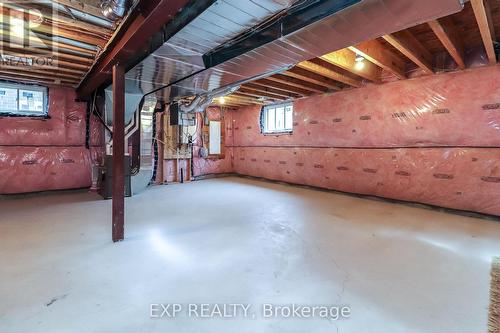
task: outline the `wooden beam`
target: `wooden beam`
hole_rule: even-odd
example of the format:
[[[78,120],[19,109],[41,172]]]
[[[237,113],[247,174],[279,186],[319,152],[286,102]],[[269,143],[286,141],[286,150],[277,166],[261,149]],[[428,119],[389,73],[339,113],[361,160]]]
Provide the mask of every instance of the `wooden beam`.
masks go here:
[[[83,77],[86,71],[76,70],[61,67],[53,68],[48,68],[47,66],[43,66],[37,65],[27,67],[5,64],[3,64],[0,69],[0,72],[2,69],[23,70],[23,69],[30,70],[32,69],[44,71],[46,73],[50,75],[50,73],[54,72],[58,72],[71,75],[75,77]]]
[[[298,67],[294,67],[282,73],[282,74],[298,79],[318,85],[326,87],[332,90],[341,90],[341,88],[336,81],[330,79],[326,77],[319,75]]]
[[[289,86],[296,87],[300,89],[304,89],[316,93],[323,93],[328,90],[326,87],[309,82],[305,81],[292,77],[280,74],[276,74],[265,79],[267,80],[288,85]]]
[[[372,63],[368,61],[364,61],[359,64],[356,61],[357,54],[349,49],[340,49],[342,50],[335,51],[320,57],[320,59],[339,67],[352,73],[359,76],[371,81],[378,83],[381,81],[381,68]]]
[[[304,61],[297,64],[297,67],[310,71],[317,74],[342,83],[355,87],[361,87],[362,83],[359,81],[346,76],[337,72],[330,68],[325,68],[327,67],[321,65],[313,60],[309,61]]]
[[[429,52],[408,30],[404,30],[399,32],[388,35],[383,36],[384,40],[385,40],[408,58],[412,61],[426,73],[429,74],[433,74],[434,72],[432,65],[432,56]]]
[[[252,101],[256,101],[260,98],[271,99],[277,101],[282,101],[286,99],[282,97],[278,98],[274,98],[266,96],[263,96],[259,94],[255,93],[250,93],[245,91],[243,92],[238,91],[238,92],[232,94],[232,95],[237,96],[241,98],[242,97],[251,99]]]
[[[53,73],[53,75],[47,74],[39,74],[32,71],[28,72],[19,70],[8,70],[3,68],[0,71],[0,76],[11,77],[11,79],[16,80],[16,78],[25,79],[31,79],[31,81],[41,81],[55,83],[59,81],[63,81],[68,82],[72,84],[76,84],[80,81],[76,79],[70,79],[59,77]]]
[[[61,73],[56,70],[50,70],[40,68],[36,69],[31,67],[24,70],[18,67],[14,66],[5,66],[3,64],[0,70],[0,73],[4,73],[12,75],[15,75],[16,73],[23,74],[27,76],[31,75],[34,77],[44,78],[51,79],[59,79],[77,83],[81,80],[82,75],[78,76],[62,73]]]
[[[304,96],[307,96],[311,94],[311,91],[309,90],[286,84],[267,79],[260,79],[262,80],[254,81],[254,83],[264,86],[281,90],[287,92]]]
[[[250,104],[258,100],[256,98],[252,98],[245,95],[241,95],[236,92],[232,94],[225,97],[226,100],[230,100],[236,102],[238,102],[242,104]]]
[[[464,54],[464,48],[463,43],[459,36],[455,26],[449,17],[446,17],[441,19],[428,22],[428,24],[438,38],[444,46],[455,61],[460,69],[465,69]]]
[[[49,85],[53,85],[57,84],[59,86],[66,86],[73,87],[73,88],[77,85],[73,82],[69,82],[64,80],[59,81],[54,79],[48,79],[32,78],[34,77],[29,75],[25,77],[18,75],[20,74],[13,74],[13,75],[0,72],[0,79],[5,80],[16,82],[28,83],[33,84],[39,84],[41,83]]]
[[[474,13],[481,35],[488,59],[490,64],[493,65],[497,63],[493,42],[495,35],[493,23],[491,21],[491,14],[487,0],[470,0]]]
[[[93,62],[93,59],[74,55],[71,54],[61,53],[57,51],[48,51],[46,50],[27,47],[23,47],[22,45],[11,44],[14,48],[9,47],[5,45],[2,48],[2,52],[5,54],[14,54],[22,57],[31,58],[39,58],[43,57],[53,59],[70,60],[86,64],[90,67]]]
[[[277,89],[268,87],[264,85],[259,84],[255,82],[251,82],[253,83],[248,83],[243,85],[243,87],[249,88],[253,90],[263,92],[270,93],[274,94],[278,96],[282,96],[286,98],[297,98],[302,96],[300,94],[292,93],[290,92]]]
[[[241,87],[238,91],[239,93],[249,95],[247,96],[264,97],[269,97],[274,99],[283,100],[287,99],[287,97],[285,97],[278,95],[266,92],[263,92],[252,89]]]
[[[57,67],[53,66],[52,68],[54,68],[58,70],[61,69],[66,68],[61,66],[67,66],[68,68],[77,72],[83,73],[89,70],[90,66],[90,64],[84,65],[86,64],[80,64],[73,62],[58,59],[53,60],[56,62]],[[9,52],[4,52],[5,54],[9,54],[13,56],[21,57],[27,57],[27,55],[23,53]],[[50,67],[48,66],[40,66],[45,68],[50,69]],[[80,70],[78,72],[78,69],[82,69]]]
[[[98,88],[109,80],[109,72],[113,64],[120,62],[128,67],[136,64],[138,56],[144,53],[148,48],[150,38],[163,28],[162,27],[176,17],[182,16],[182,20],[176,25],[178,29],[182,28],[188,22],[208,7],[208,3],[204,1],[197,1],[188,6],[189,0],[137,0],[133,11],[122,22],[104,51],[99,56],[95,63],[82,81],[77,89],[77,93],[80,98],[88,98],[94,90]]]
[[[125,141],[125,124],[124,120],[125,114],[125,75],[123,66],[117,64],[113,66],[113,82],[112,86],[113,104],[113,121],[112,172],[112,238],[113,242],[124,240],[124,203],[125,181],[124,165],[125,149],[124,145]]]
[[[241,106],[246,106],[250,105],[257,104],[257,101],[255,100],[247,100],[242,98],[242,96],[236,95],[225,96],[225,103],[224,105],[228,104],[232,105]],[[220,104],[216,101],[214,101],[214,104]]]
[[[102,36],[111,37],[113,31],[109,28],[102,27],[94,24],[85,22],[80,20],[69,17],[68,11],[62,11],[57,15],[53,15],[52,9],[47,6],[45,6],[35,3],[31,3],[23,4],[22,2],[12,3],[14,4],[4,3],[3,6],[7,8],[19,11],[24,11],[26,14],[29,10],[35,12],[37,11],[42,14],[44,22],[51,24],[51,21],[56,22],[56,24],[60,24],[64,27],[72,29],[77,29],[83,32],[90,32]]]
[[[405,68],[405,64],[403,60],[395,55],[384,47],[379,41],[375,40],[365,42],[361,43],[354,46],[349,47],[349,49],[357,54],[362,56],[366,59],[378,66],[392,73],[400,79],[406,79]]]
[[[15,36],[10,36],[7,30],[0,29],[0,41],[6,45],[10,43],[13,45],[18,44],[29,43],[29,45],[33,47],[46,48],[48,44],[52,49],[55,49],[61,51],[65,50],[74,51],[93,57],[96,55],[96,51],[83,48],[79,47],[69,44],[58,42],[53,41],[51,37],[43,35],[33,36],[29,36],[26,40]]]
[[[85,33],[85,31],[74,31],[64,27],[54,22],[48,23],[46,19],[43,19],[41,23],[34,25],[30,25],[29,29],[24,33],[27,35],[31,34],[35,31],[46,34],[47,35],[60,36],[77,41],[89,44],[90,45],[97,45],[103,48],[107,41],[106,37],[98,37]],[[2,7],[0,7],[0,14],[4,21],[13,18],[17,18],[21,17],[25,20],[29,20],[37,23],[40,18],[38,15],[33,15],[33,14]]]

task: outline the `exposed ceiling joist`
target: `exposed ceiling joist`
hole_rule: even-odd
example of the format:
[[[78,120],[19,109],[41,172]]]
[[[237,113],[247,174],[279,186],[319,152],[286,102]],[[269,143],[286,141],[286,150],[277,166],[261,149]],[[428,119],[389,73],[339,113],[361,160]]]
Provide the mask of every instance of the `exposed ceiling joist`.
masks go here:
[[[319,64],[314,60],[301,62],[296,66],[298,67],[312,72],[323,76],[336,81],[355,87],[361,87],[362,83],[361,82],[346,76],[335,71],[329,68],[327,68]]]
[[[400,79],[406,79],[405,68],[405,64],[402,59],[397,57],[387,50],[384,47],[379,41],[375,40],[365,42],[361,43],[354,46],[349,47],[350,50],[362,56],[369,61],[386,70],[392,73]]]
[[[236,92],[228,96],[230,97],[237,98],[237,99],[245,102],[249,102],[251,103],[256,102],[258,101],[258,97],[252,97],[242,94],[237,91]]]
[[[43,21],[49,24],[55,23],[63,26],[64,27],[81,30],[92,33],[104,36],[110,37],[113,31],[111,29],[102,27],[73,18],[69,17],[66,15],[53,15],[52,9],[47,6],[41,5],[31,2],[24,3],[20,2],[8,3],[8,2],[1,5],[4,7],[16,11],[22,11],[22,15],[26,14],[26,11],[36,9],[36,14],[42,14]]]
[[[357,56],[356,53],[348,49],[343,49],[324,55],[319,58],[323,60],[359,76],[371,81],[378,83],[380,82],[381,68],[370,62],[357,62],[356,59]]]
[[[474,13],[481,35],[482,40],[485,48],[488,59],[490,64],[493,65],[497,63],[493,42],[495,34],[493,24],[491,18],[491,13],[489,9],[489,5],[487,0],[470,0]]]
[[[256,83],[265,86],[281,90],[287,92],[304,96],[310,95],[311,91],[301,88],[303,87],[298,87],[268,79],[262,79],[254,82]]]
[[[25,48],[23,53],[16,53],[20,50],[17,48],[3,47],[2,54],[5,55],[11,55],[23,58],[30,58],[32,59],[38,57],[43,57],[45,56],[55,63],[58,61],[73,61],[77,62],[81,65],[86,64],[87,67],[92,64],[92,59],[84,58],[72,55],[60,53],[55,52],[51,54],[42,53],[38,52],[37,54],[37,49]]]
[[[120,63],[128,67],[128,62],[146,49],[148,41],[154,34],[161,30],[163,25],[173,19],[176,15],[180,15],[182,9],[187,5],[189,0],[138,0],[135,8],[122,24],[119,31],[115,35],[115,39],[108,44],[106,49],[100,56],[77,88],[77,93],[80,98],[88,97],[91,93],[102,85],[110,80],[110,75],[113,64]],[[196,15],[195,11],[190,15]]]
[[[341,90],[341,88],[336,81],[332,80],[328,78],[308,71],[304,69],[298,67],[294,67],[282,73],[282,74],[298,79],[318,85],[320,85],[332,90]]]
[[[385,40],[408,58],[412,61],[426,73],[429,74],[433,74],[434,72],[432,64],[433,62],[432,56],[429,51],[425,49],[425,48],[408,30],[404,30],[399,32],[388,35],[383,36],[384,40]]]
[[[245,84],[243,87],[252,89],[256,91],[270,93],[274,94],[278,96],[282,96],[286,98],[292,97],[293,98],[301,97],[301,95],[299,94],[289,92],[274,88],[271,88],[264,85],[258,84],[257,82],[253,82],[251,83]]]
[[[238,93],[243,94],[248,96],[259,97],[268,97],[274,99],[281,100],[285,100],[288,98],[283,96],[267,92],[258,91],[258,90],[241,87],[238,91]]]
[[[30,25],[29,29],[30,33],[27,29],[25,33],[28,37],[33,31],[49,35],[57,34],[59,36],[93,45],[97,45],[103,47],[107,41],[106,36],[101,37],[97,37],[87,33],[84,31],[75,31],[54,22],[49,22],[43,21],[35,25]],[[37,22],[41,18],[37,15],[35,15],[28,12],[24,12],[13,13],[11,9],[1,6],[0,9],[0,14],[4,19],[16,19],[21,15],[26,20]]]
[[[240,97],[242,96],[234,95],[233,94],[225,97],[224,98],[224,103],[230,104],[233,105],[238,105],[245,106],[255,104],[259,101],[255,100],[251,100]]]
[[[31,67],[23,70],[18,67],[14,66],[2,66],[2,72],[7,74],[22,73],[27,74],[32,73],[36,74],[35,77],[43,77],[49,79],[53,79],[55,78],[62,79],[74,82],[78,82],[81,77],[81,75],[74,74],[70,74],[59,71],[50,71],[50,74],[46,69],[40,68],[35,68]]]
[[[444,19],[434,20],[427,23],[455,61],[460,69],[466,69],[464,58],[464,48],[463,43],[458,33],[456,28],[450,18],[442,18]]]
[[[287,85],[289,86],[296,87],[300,89],[305,89],[311,92],[318,93],[325,93],[329,88],[309,82],[298,79],[297,78],[280,74],[276,74],[265,79],[267,80]]]
[[[30,70],[28,71],[22,71],[18,69],[12,71],[4,69],[3,68],[1,74],[0,72],[0,77],[5,76],[9,77],[16,78],[16,77],[21,80],[31,80],[29,81],[38,80],[53,83],[60,81],[64,81],[70,83],[75,83],[79,80],[72,79],[60,78],[55,75],[47,74],[37,74]]]

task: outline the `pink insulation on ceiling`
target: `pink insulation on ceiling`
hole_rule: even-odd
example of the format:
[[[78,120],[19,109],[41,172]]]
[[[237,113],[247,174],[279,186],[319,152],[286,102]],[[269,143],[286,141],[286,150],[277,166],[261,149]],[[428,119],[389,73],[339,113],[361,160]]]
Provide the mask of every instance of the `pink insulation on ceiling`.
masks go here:
[[[232,171],[241,174],[343,191],[435,205],[451,208],[500,215],[500,79],[500,65],[456,73],[438,75],[396,82],[301,99],[294,102],[294,134],[274,135],[262,135],[260,127],[260,107],[246,107],[232,112]]]
[[[73,89],[56,87],[49,87],[49,119],[17,117],[0,117],[0,194],[21,193],[39,191],[88,187],[91,185],[91,168],[92,162],[100,158],[102,151],[102,135],[97,133],[103,130],[92,116],[91,121],[91,149],[86,149],[85,145],[86,135],[86,103],[75,102],[76,95]]]

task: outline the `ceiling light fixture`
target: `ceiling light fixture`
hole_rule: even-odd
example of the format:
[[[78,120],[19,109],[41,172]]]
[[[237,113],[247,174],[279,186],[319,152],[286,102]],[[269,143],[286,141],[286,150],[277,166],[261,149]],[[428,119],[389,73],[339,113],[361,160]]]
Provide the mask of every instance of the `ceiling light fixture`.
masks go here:
[[[360,70],[364,69],[365,65],[365,59],[364,57],[360,55],[356,55],[355,62],[355,68],[356,70]]]

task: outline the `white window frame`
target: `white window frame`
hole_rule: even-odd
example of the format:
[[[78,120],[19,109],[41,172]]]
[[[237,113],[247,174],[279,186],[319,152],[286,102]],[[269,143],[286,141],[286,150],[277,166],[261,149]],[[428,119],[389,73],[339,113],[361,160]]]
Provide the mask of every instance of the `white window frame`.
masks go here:
[[[287,102],[283,103],[275,104],[264,106],[263,110],[262,121],[262,133],[265,134],[288,134],[293,132],[293,102]],[[277,117],[277,110],[283,107],[283,117]],[[290,124],[288,124],[287,119],[287,112],[291,113],[291,117],[289,120]],[[289,110],[287,111],[287,107]]]
[[[17,97],[16,98],[16,109],[5,109],[0,103],[0,115],[26,116],[35,116],[44,117],[48,115],[48,89],[47,87],[17,83],[12,83],[0,82],[0,91],[2,88],[16,90]],[[21,98],[20,100],[20,91],[35,92],[40,92],[43,94],[42,101],[42,110],[38,111],[30,110],[31,111],[22,110],[20,107]]]

